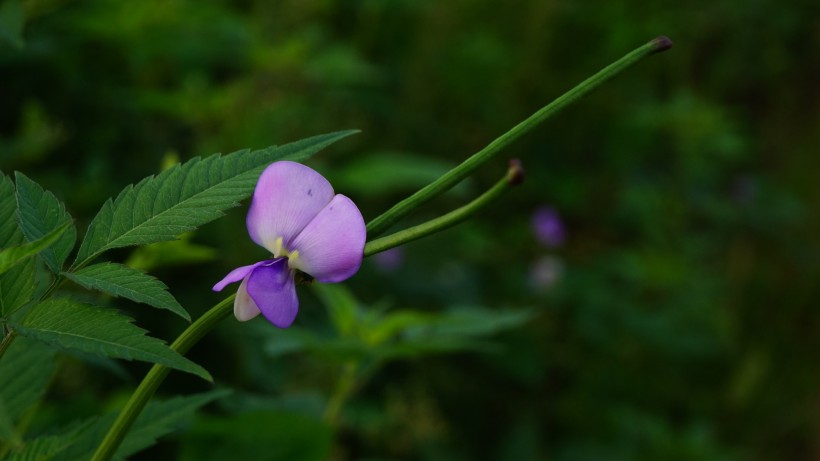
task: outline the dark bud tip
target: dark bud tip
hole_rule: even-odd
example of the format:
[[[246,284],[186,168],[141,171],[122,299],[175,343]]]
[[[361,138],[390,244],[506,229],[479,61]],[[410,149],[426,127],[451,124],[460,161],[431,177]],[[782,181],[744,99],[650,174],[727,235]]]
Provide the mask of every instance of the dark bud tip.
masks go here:
[[[673,43],[668,37],[664,36],[659,36],[652,40],[651,42],[653,46],[653,52],[657,53],[665,51],[672,47]]]
[[[510,184],[515,185],[521,184],[524,180],[525,176],[524,170],[520,160],[515,158],[509,160],[509,166],[507,176],[507,178]]]

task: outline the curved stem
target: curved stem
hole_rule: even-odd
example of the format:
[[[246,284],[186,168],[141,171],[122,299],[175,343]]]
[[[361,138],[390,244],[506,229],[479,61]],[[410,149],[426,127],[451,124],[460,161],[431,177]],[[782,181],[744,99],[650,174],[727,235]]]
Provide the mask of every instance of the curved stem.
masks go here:
[[[154,365],[150,370],[133,394],[106,435],[92,458],[92,461],[110,460],[116,452],[128,431],[142,410],[154,394],[171,369],[161,365]],[[199,318],[184,331],[170,347],[174,350],[183,355],[192,347],[219,322],[231,314],[235,293],[217,304]]]
[[[666,37],[658,37],[624,56],[562,95],[493,141],[484,148],[438,179],[397,204],[367,224],[368,237],[376,237],[399,220],[420,206],[448,190],[464,179],[510,144],[556,113],[573,103],[613,77],[649,55],[669,49],[672,42]]]
[[[465,220],[515,185],[519,184],[523,179],[523,170],[518,160],[511,160],[509,169],[506,175],[490,189],[470,203],[437,218],[381,238],[367,242],[364,248],[364,257],[369,256],[426,236],[453,226]]]

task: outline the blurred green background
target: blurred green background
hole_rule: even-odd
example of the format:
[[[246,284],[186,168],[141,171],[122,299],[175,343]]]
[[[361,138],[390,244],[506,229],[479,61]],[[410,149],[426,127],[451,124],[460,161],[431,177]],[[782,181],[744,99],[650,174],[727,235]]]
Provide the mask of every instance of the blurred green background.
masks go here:
[[[64,200],[82,230],[107,197],[178,159],[278,144],[340,129],[359,128],[363,133],[334,145],[308,162],[359,205],[368,220],[482,147],[584,78],[659,34],[671,36],[674,49],[640,63],[510,147],[504,156],[522,158],[528,180],[470,222],[371,260],[345,286],[301,288],[302,310],[294,328],[282,332],[260,319],[242,325],[230,319],[192,352],[192,358],[213,372],[218,387],[234,391],[184,423],[184,428],[132,459],[447,460],[741,460],[820,459],[820,154],[820,2],[753,0],[655,2],[488,0],[117,1],[7,0],[0,3],[0,170],[22,171]],[[177,243],[111,254],[161,278],[195,317],[222,298],[209,290],[229,269],[265,258],[244,231],[245,205]],[[118,408],[148,368],[139,364],[94,363],[66,355],[32,430]],[[464,184],[402,223],[413,224],[451,210],[490,187],[504,172],[507,160],[499,157]],[[155,335],[171,341],[186,325],[178,318],[119,300],[101,301],[126,310]],[[159,394],[188,394],[212,388],[192,377],[173,373]],[[546,208],[564,239],[540,235],[532,220]]]

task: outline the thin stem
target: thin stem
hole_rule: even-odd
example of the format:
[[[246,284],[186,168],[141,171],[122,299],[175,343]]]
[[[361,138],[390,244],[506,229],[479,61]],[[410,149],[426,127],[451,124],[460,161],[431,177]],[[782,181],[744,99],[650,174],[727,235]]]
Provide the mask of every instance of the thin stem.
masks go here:
[[[6,351],[14,340],[18,334],[15,330],[10,330],[3,338],[1,343],[0,341],[0,360]]]
[[[112,458],[130,428],[170,371],[168,367],[160,365],[154,365],[137,388],[108,432],[93,456],[92,461],[106,461]],[[183,355],[222,320],[230,315],[233,306],[234,294],[217,304],[199,318],[182,333],[170,347],[174,350]]]
[[[510,144],[561,110],[570,105],[616,75],[649,55],[669,49],[672,41],[665,37],[658,37],[621,58],[562,95],[493,141],[487,146],[435,181],[395,205],[386,212],[372,220],[367,226],[368,237],[372,238],[378,236],[399,220],[409,214],[418,207],[448,190],[464,179]]]
[[[353,393],[357,382],[356,378],[358,366],[358,362],[353,361],[345,364],[340,377],[336,384],[334,393],[328,401],[323,416],[324,421],[334,426],[345,403]]]
[[[519,184],[523,179],[523,170],[519,161],[514,159],[510,161],[510,166],[506,175],[490,189],[470,203],[439,217],[415,226],[369,242],[365,245],[364,252],[365,257],[372,255],[443,230],[453,226],[465,220],[515,185]]]

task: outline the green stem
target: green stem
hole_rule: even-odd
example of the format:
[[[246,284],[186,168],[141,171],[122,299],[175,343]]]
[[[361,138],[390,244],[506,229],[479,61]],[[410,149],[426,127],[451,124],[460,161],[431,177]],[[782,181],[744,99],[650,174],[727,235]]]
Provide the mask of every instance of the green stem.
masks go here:
[[[418,207],[448,190],[464,179],[510,144],[556,113],[573,103],[613,77],[649,55],[669,49],[672,42],[666,37],[659,37],[634,50],[565,93],[493,141],[483,149],[438,179],[397,204],[367,224],[368,237],[372,238],[378,236],[399,220],[409,214]]]
[[[418,225],[366,243],[363,256],[367,257],[372,255],[443,230],[453,226],[465,220],[515,185],[519,184],[523,179],[523,170],[519,162],[515,159],[510,161],[510,166],[506,175],[490,189],[470,203],[448,213]]]
[[[358,362],[352,361],[344,365],[341,375],[338,380],[333,394],[328,401],[323,417],[324,421],[331,425],[335,425],[345,403],[352,394],[356,386],[356,378],[358,366]]]
[[[4,355],[6,351],[14,340],[18,334],[15,330],[10,330],[3,338],[1,343],[0,341],[0,359]]]
[[[91,461],[110,460],[113,456],[130,428],[142,410],[154,394],[171,369],[161,365],[154,365],[135,391],[99,446]],[[235,295],[231,295],[210,309],[185,330],[170,347],[174,350],[183,355],[222,320],[231,314]]]

